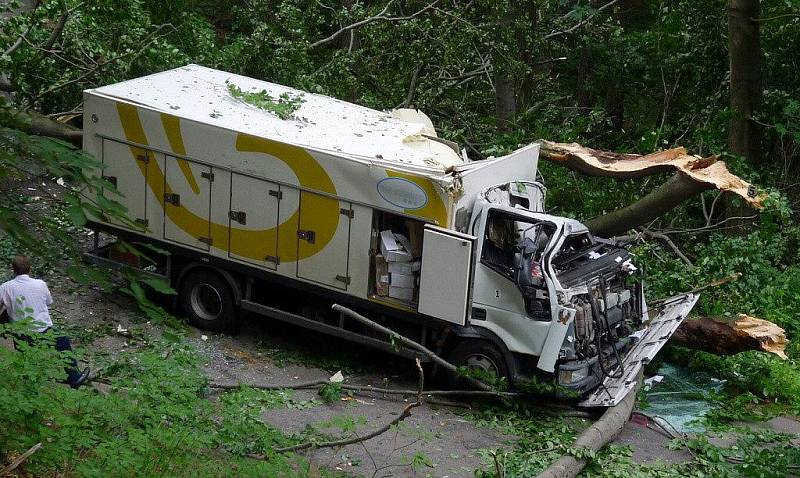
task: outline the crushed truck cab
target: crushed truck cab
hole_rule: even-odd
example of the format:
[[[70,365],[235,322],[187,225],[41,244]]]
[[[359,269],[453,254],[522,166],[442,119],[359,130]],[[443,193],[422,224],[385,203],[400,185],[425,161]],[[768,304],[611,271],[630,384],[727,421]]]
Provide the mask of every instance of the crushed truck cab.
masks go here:
[[[503,157],[472,162],[455,144],[438,137],[428,117],[415,110],[381,112],[330,98],[195,65],[85,91],[84,150],[102,160],[104,178],[117,189],[102,193],[127,207],[128,220],[91,217],[91,226],[118,239],[97,247],[85,256],[89,261],[115,266],[137,267],[168,280],[179,293],[177,304],[197,327],[220,330],[232,326],[241,310],[409,357],[415,354],[330,311],[331,303],[344,303],[461,365],[482,369],[518,384],[534,377],[550,380],[583,396],[585,406],[612,405],[622,399],[633,375],[660,349],[697,300],[691,295],[666,302],[657,311],[647,310],[642,278],[627,250],[593,236],[578,221],[544,214],[545,187],[536,180],[539,145],[534,143]],[[288,117],[251,105],[231,93],[235,90],[257,92],[276,101],[290,97],[300,107]],[[151,244],[168,253],[145,261],[129,250],[131,243]]]

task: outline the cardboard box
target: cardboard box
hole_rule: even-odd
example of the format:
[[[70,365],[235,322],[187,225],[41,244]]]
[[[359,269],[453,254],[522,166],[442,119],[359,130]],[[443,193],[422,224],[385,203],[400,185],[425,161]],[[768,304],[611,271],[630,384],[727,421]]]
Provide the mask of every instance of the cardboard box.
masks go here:
[[[389,252],[395,251],[400,249],[399,245],[395,239],[394,235],[391,230],[385,230],[380,232],[380,246],[381,254],[386,258]]]
[[[387,263],[382,255],[375,255],[375,291],[378,296],[388,296],[389,290],[389,275]]]
[[[414,288],[415,284],[415,277],[414,275],[398,273],[390,273],[389,278],[389,283],[391,286],[407,288]]]
[[[413,258],[409,252],[405,251],[397,241],[391,230],[385,230],[380,232],[380,245],[381,253],[387,262],[410,262]]]
[[[388,263],[388,272],[394,274],[394,273],[401,274],[405,274],[410,275],[416,272],[419,272],[421,268],[421,261],[413,261],[411,262],[394,262]]]
[[[394,234],[395,239],[401,246],[403,250],[407,252],[412,253],[412,249],[411,244],[409,240],[406,236],[402,234],[398,233]]]
[[[409,302],[412,302],[414,297],[414,288],[398,287],[390,285],[389,288],[389,297]]]

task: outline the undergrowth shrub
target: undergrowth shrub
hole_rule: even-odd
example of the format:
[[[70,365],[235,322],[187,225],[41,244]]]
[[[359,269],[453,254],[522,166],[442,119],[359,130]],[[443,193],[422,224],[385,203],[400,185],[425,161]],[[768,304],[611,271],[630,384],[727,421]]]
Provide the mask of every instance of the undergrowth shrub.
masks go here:
[[[0,346],[0,455],[23,452],[40,441],[44,446],[25,463],[25,470],[36,476],[85,476],[89,477],[140,476],[307,476],[307,465],[296,457],[270,454],[268,447],[289,442],[280,432],[252,419],[253,414],[242,414],[242,406],[232,398],[216,403],[202,398],[206,384],[193,349],[179,341],[157,341],[141,351],[122,352],[119,358],[105,369],[103,375],[112,378],[110,390],[100,394],[90,386],[74,390],[57,382],[64,379],[65,357],[46,343],[53,336],[33,334],[38,339],[34,346],[21,345],[17,352]],[[267,452],[265,460],[254,460],[241,455],[246,451]],[[0,326],[0,333],[20,332],[20,322]],[[249,448],[238,448],[230,443],[252,443]],[[219,427],[220,416],[224,426]]]

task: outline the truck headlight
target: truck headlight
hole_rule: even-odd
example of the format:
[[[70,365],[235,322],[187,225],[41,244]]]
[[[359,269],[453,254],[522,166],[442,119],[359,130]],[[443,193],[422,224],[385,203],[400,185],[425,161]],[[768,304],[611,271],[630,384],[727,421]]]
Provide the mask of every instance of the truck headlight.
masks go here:
[[[575,383],[580,381],[588,377],[589,372],[588,367],[583,367],[576,369],[564,370],[560,369],[558,381],[560,385],[567,385]]]

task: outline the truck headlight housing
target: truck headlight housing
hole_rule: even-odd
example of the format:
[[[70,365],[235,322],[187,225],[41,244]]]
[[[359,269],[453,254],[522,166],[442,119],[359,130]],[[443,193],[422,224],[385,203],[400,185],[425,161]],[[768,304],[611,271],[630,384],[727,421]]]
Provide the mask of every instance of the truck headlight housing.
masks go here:
[[[559,369],[558,384],[567,386],[583,380],[588,377],[589,371],[588,366],[575,369]]]

